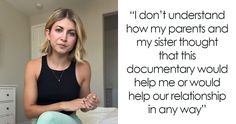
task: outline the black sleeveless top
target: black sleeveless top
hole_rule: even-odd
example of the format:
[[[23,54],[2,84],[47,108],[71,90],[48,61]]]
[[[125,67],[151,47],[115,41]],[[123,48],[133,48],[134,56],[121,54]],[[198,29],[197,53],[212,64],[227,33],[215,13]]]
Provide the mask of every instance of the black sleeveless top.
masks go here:
[[[50,69],[47,63],[47,56],[42,56],[42,64],[41,71],[39,77],[37,81],[38,95],[37,104],[40,105],[46,105],[63,101],[67,101],[79,98],[80,87],[76,79],[75,70],[76,66],[76,62],[72,61],[70,65],[67,69],[61,71],[55,70]],[[70,115],[74,112],[62,111],[61,110],[62,113]],[[60,82],[57,80],[60,79]]]

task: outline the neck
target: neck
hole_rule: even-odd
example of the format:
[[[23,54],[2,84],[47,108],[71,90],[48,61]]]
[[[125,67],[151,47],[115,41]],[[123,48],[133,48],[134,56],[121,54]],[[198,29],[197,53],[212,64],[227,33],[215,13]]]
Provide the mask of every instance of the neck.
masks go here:
[[[71,61],[69,59],[67,55],[62,55],[50,54],[52,55],[47,55],[47,59],[48,65],[51,69],[58,70],[64,70],[69,66]]]

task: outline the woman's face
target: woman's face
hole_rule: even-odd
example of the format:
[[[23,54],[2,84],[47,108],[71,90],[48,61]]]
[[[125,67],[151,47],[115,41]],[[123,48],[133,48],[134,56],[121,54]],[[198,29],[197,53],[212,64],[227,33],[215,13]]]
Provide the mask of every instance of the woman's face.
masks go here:
[[[70,52],[73,49],[76,42],[77,37],[76,33],[75,24],[73,22],[66,18],[63,19],[54,23],[51,29],[46,31],[46,36],[49,41],[50,39],[50,43],[54,53],[55,52],[56,52],[60,54],[66,54]]]

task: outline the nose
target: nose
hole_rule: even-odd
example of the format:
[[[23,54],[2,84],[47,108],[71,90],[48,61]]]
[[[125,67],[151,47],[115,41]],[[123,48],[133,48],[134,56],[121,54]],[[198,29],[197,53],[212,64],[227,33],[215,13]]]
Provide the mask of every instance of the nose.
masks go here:
[[[63,42],[67,41],[67,32],[63,32],[61,35],[61,39]]]

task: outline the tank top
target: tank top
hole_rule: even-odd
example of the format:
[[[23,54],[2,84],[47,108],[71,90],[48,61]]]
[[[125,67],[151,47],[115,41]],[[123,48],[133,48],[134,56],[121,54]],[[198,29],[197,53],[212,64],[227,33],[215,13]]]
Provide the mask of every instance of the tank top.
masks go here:
[[[39,105],[47,105],[63,101],[69,101],[74,99],[79,98],[80,88],[80,87],[77,81],[75,73],[76,63],[77,62],[72,61],[69,67],[64,70],[60,71],[49,68],[47,61],[47,56],[45,55],[46,56],[42,56],[42,62],[41,71],[37,81],[38,94],[37,103]],[[72,111],[60,111],[63,113],[69,115],[73,113]],[[59,76],[60,78],[60,83],[58,80]]]

